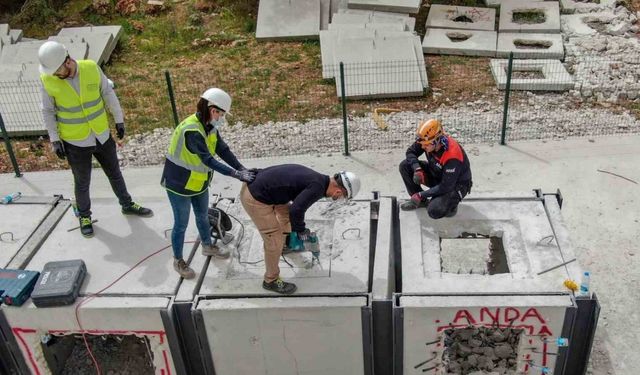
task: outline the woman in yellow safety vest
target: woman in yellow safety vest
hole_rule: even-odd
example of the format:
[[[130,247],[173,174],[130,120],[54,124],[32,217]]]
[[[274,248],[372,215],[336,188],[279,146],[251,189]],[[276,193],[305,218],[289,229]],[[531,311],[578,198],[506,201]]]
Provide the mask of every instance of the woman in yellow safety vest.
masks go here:
[[[227,176],[233,177],[244,182],[251,182],[255,177],[255,170],[249,170],[243,166],[220,136],[218,129],[224,122],[225,113],[229,113],[231,106],[231,97],[224,91],[218,88],[210,88],[202,94],[197,105],[197,112],[184,119],[174,131],[166,157],[161,183],[166,190],[173,210],[174,222],[171,239],[174,257],[174,269],[185,279],[193,278],[196,274],[186,263],[183,258],[184,238],[189,219],[191,205],[194,209],[196,224],[202,245],[202,255],[213,256],[220,258],[228,258],[230,253],[212,244],[208,211],[208,187],[215,171]],[[219,156],[226,164],[214,159],[214,155]]]

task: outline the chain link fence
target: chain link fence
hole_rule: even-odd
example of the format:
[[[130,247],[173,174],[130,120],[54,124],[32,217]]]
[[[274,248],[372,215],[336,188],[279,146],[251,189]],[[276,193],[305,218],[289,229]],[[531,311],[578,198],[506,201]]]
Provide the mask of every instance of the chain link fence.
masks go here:
[[[427,55],[424,67],[419,60],[361,64],[349,63],[318,67],[315,77],[304,77],[305,83],[293,83],[281,72],[260,69],[244,75],[228,71],[195,74],[188,66],[143,76],[131,75],[115,86],[131,130],[121,151],[123,165],[156,165],[162,163],[174,125],[194,112],[200,94],[209,87],[234,84],[230,92],[234,100],[230,125],[222,128],[221,134],[237,155],[242,158],[380,150],[406,147],[412,142],[417,125],[426,118],[442,119],[446,131],[463,143],[506,143],[525,140],[599,136],[640,132],[640,56],[612,57],[594,55],[566,56],[564,62],[538,55],[536,59],[526,60],[505,58],[501,59]],[[24,170],[66,168],[66,162],[57,160],[49,150],[40,111],[40,82],[0,82],[0,111],[11,140],[0,153],[0,172],[17,170],[8,151],[13,147],[17,165]],[[284,96],[273,87],[289,88]],[[33,134],[45,135],[42,139],[23,137]],[[307,119],[297,120],[297,114],[308,113]],[[269,120],[288,117],[287,121]]]

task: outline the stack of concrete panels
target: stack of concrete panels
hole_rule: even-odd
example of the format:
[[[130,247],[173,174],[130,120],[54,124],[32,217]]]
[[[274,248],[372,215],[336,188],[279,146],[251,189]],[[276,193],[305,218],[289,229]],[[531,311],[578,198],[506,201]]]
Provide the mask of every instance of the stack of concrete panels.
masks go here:
[[[45,132],[41,111],[38,53],[39,47],[47,41],[22,38],[22,30],[12,29],[6,24],[0,24],[0,112],[10,135],[41,134]],[[51,36],[47,40],[55,40],[65,45],[73,59],[91,59],[102,65],[107,62],[123,32],[122,26],[93,26],[85,27],[64,28],[55,36]]]
[[[495,56],[497,35],[495,31],[495,9],[487,8],[451,6],[441,5],[432,5],[430,9],[426,23],[426,33],[422,45],[423,53],[477,56]]]
[[[422,95],[428,84],[424,59],[420,46],[420,38],[411,31],[415,25],[415,19],[406,15],[382,12],[347,9],[341,9],[334,15],[328,30],[320,32],[320,37],[324,79],[336,78],[336,90],[338,96],[342,96],[341,82],[339,67],[340,63],[344,63],[345,85],[345,95],[350,98],[417,96]]]

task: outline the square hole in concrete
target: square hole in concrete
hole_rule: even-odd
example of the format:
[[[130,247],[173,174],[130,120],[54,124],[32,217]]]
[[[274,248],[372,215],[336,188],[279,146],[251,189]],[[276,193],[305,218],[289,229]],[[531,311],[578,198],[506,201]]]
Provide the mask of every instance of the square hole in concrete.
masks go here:
[[[508,265],[502,242],[502,238],[474,233],[463,233],[459,238],[441,238],[440,243],[441,267],[441,272],[447,273],[492,275],[502,273],[509,273]]]
[[[529,68],[514,68],[512,72],[512,79],[545,79],[545,76],[543,72],[541,67],[533,67]]]
[[[451,31],[453,32],[447,32],[446,35],[450,41],[455,43],[458,42],[462,42],[470,38],[473,35],[470,33],[466,33],[455,31]]]
[[[470,326],[462,329],[448,329],[444,331],[444,348],[442,359],[447,374],[469,374],[477,371],[501,374],[514,374],[517,370],[518,346],[524,330],[520,329],[489,327],[474,327]]]
[[[529,9],[525,10],[514,10],[512,16],[512,22],[518,24],[540,24],[546,22],[546,17],[544,11],[535,9]]]
[[[519,39],[515,39],[513,42],[517,49],[550,49],[553,44],[553,42],[545,40],[535,40]]]

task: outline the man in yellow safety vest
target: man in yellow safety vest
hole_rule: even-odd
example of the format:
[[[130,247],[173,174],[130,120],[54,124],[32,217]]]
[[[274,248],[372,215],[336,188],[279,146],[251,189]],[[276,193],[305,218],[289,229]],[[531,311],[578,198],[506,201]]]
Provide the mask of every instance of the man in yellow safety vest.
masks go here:
[[[90,60],[75,60],[70,57],[65,46],[55,41],[47,41],[39,48],[40,76],[42,83],[42,110],[44,122],[55,152],[60,159],[67,159],[74,176],[74,187],[81,232],[86,238],[94,235],[91,217],[90,185],[92,161],[92,156],[96,158],[108,178],[122,208],[122,213],[148,217],[153,215],[152,211],[133,202],[127,190],[118,162],[115,142],[111,136],[105,106],[109,109],[116,123],[116,132],[119,139],[124,137],[125,129],[122,109],[109,80],[95,62]]]

